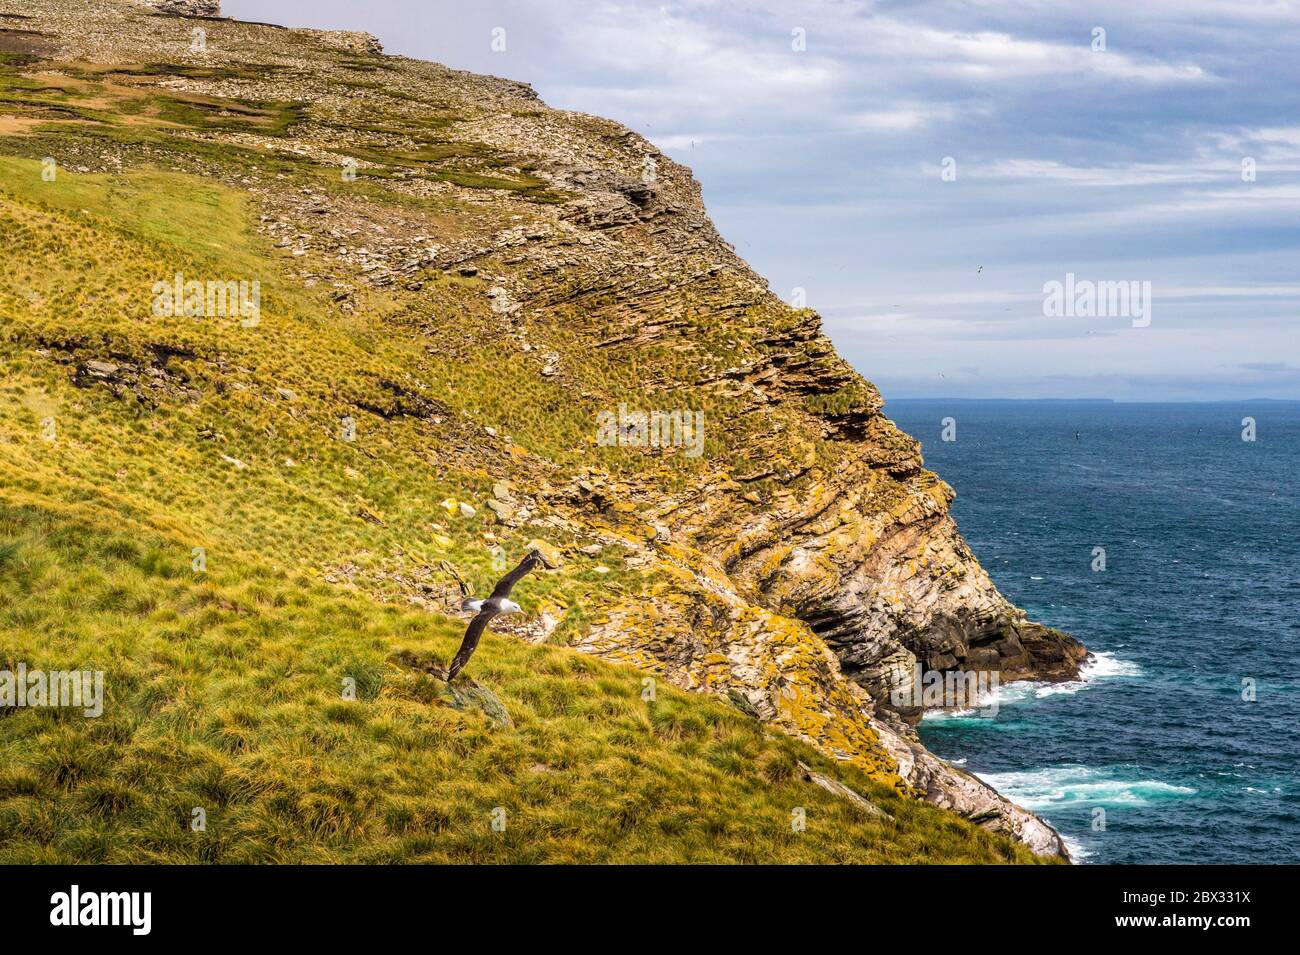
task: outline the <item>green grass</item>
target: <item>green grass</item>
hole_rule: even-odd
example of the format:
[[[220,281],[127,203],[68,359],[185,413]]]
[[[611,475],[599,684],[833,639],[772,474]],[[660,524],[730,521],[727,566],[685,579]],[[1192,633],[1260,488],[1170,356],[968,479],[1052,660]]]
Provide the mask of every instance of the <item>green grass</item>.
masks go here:
[[[99,718],[57,708],[17,708],[0,715],[0,863],[343,862],[1029,862],[1030,852],[829,761],[721,702],[657,686],[654,701],[644,699],[643,674],[570,651],[488,634],[469,670],[497,695],[514,724],[505,729],[478,711],[449,708],[440,681],[393,662],[401,650],[446,661],[458,645],[462,624],[444,617],[377,604],[281,568],[250,566],[210,557],[207,573],[193,573],[189,551],[179,542],[121,534],[31,508],[0,507],[0,669],[99,670],[105,674],[105,707]],[[872,818],[797,776],[799,759],[859,790],[895,819]],[[804,808],[806,831],[793,831],[792,812]],[[206,814],[205,832],[190,828],[196,807]],[[345,677],[356,683],[355,700],[341,698]],[[505,831],[491,825],[498,806],[505,809]]]

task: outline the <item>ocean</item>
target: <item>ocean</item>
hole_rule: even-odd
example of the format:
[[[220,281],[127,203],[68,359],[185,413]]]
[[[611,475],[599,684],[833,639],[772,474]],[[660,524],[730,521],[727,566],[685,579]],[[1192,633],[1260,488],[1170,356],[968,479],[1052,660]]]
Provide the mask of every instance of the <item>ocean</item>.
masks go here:
[[[966,540],[1003,593],[1037,620],[1075,634],[1097,657],[1080,682],[1059,685],[1011,684],[1000,687],[996,717],[930,715],[919,733],[931,750],[978,775],[1005,795],[1049,820],[1067,840],[1077,862],[1122,864],[1300,862],[1300,437],[1300,402],[1173,403],[893,400],[884,412],[923,444],[926,463],[958,491],[953,513]],[[1243,440],[1243,418],[1254,418],[1255,441]],[[955,441],[941,440],[946,417],[955,421]]]

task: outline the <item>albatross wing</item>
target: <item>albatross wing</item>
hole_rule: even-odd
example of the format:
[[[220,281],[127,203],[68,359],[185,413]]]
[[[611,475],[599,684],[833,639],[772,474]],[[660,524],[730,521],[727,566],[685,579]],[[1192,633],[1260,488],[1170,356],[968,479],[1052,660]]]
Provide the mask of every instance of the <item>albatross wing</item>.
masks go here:
[[[470,620],[462,644],[447,670],[447,681],[450,683],[466,664],[474,652],[489,621],[496,615],[496,611],[490,608],[485,608]]]
[[[489,600],[500,600],[509,597],[512,589],[515,584],[537,566],[544,562],[538,550],[528,552],[519,565],[499,580],[491,594]]]

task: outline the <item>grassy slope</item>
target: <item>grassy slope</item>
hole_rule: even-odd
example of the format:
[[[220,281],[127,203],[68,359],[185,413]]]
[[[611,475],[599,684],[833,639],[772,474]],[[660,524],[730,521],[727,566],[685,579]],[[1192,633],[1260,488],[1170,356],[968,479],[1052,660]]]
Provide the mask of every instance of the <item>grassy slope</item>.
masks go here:
[[[309,861],[552,862],[920,862],[1031,861],[1028,851],[829,762],[722,703],[659,686],[654,702],[643,700],[643,674],[573,652],[490,634],[474,661],[477,678],[494,689],[515,723],[505,730],[481,713],[439,706],[441,682],[395,666],[389,656],[402,648],[446,658],[460,639],[457,624],[434,615],[382,605],[284,570],[229,564],[194,575],[187,552],[172,542],[119,534],[35,509],[5,507],[0,513],[0,618],[6,637],[0,664],[101,669],[107,673],[107,706],[99,719],[52,709],[14,709],[0,720],[0,862],[270,862]],[[895,816],[896,822],[874,820],[794,775],[798,758],[847,781]],[[207,811],[206,833],[188,829],[194,806]],[[344,676],[357,680],[358,701],[340,699]],[[791,811],[805,806],[808,830],[792,832]],[[505,832],[492,831],[493,808],[507,809]]]
[[[836,765],[719,702],[659,686],[657,701],[642,700],[642,675],[554,646],[528,646],[507,635],[489,635],[470,670],[502,700],[515,725],[500,729],[481,713],[450,708],[435,682],[392,661],[402,648],[447,659],[464,624],[434,613],[385,605],[384,573],[447,558],[481,590],[494,579],[487,534],[517,555],[529,536],[439,508],[447,497],[481,502],[497,472],[489,458],[454,454],[492,421],[522,444],[509,449],[513,473],[527,473],[532,459],[583,464],[591,415],[529,369],[494,369],[474,341],[491,330],[482,295],[462,297],[463,278],[430,272],[416,312],[381,292],[361,290],[351,316],[328,307],[328,292],[286,280],[283,254],[254,232],[244,195],[209,180],[151,168],[111,176],[60,171],[56,184],[40,180],[41,139],[6,141],[16,155],[0,156],[0,224],[8,252],[0,296],[0,667],[104,669],[110,704],[99,720],[54,710],[0,711],[0,861],[1034,861],[1028,851]],[[262,325],[246,330],[233,321],[151,318],[149,288],[178,270],[190,277],[259,277],[263,283]],[[528,612],[551,606],[580,626],[588,593],[643,584],[613,549],[528,580],[518,595]],[[89,358],[156,366],[162,353],[173,384],[161,391],[74,386],[69,371]],[[898,820],[879,823],[792,774],[798,758],[870,795]],[[457,409],[435,428],[427,419],[358,413],[392,400],[385,380],[438,408]],[[590,355],[582,370],[607,395],[634,384],[638,370]],[[345,564],[368,581],[356,590],[322,584],[322,575]],[[435,351],[412,330],[448,313]],[[338,441],[339,418],[357,414],[361,440]],[[294,167],[294,181],[330,189],[325,172]],[[499,805],[509,812],[506,832],[492,831],[489,812]],[[207,549],[208,573],[190,571],[191,548]],[[807,807],[808,832],[791,832],[790,811]],[[189,831],[192,808],[207,810],[207,832]],[[361,700],[340,699],[342,678],[356,679]],[[170,121],[194,120],[173,105],[159,111]],[[45,441],[41,422],[53,419],[57,439]],[[124,139],[144,135],[134,126],[110,132]],[[23,95],[65,101],[63,92]]]

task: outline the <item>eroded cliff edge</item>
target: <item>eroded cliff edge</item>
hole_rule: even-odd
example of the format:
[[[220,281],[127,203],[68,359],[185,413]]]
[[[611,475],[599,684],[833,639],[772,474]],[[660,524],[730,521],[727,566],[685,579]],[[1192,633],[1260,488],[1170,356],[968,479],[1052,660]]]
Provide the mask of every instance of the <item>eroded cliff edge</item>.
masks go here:
[[[284,275],[305,285],[332,284],[340,317],[374,291],[393,309],[393,334],[411,336],[434,360],[453,361],[468,348],[511,353],[508,387],[537,393],[548,426],[506,436],[493,426],[447,439],[448,420],[476,421],[477,397],[428,399],[418,380],[382,383],[383,401],[359,397],[342,384],[321,419],[325,428],[344,411],[426,430],[429,466],[452,474],[486,474],[511,486],[493,498],[501,537],[537,535],[575,556],[590,548],[619,548],[644,581],[637,589],[594,589],[584,625],[570,628],[572,646],[644,668],[687,688],[714,693],[835,757],[1047,853],[1064,852],[1052,828],[922,748],[909,724],[917,713],[892,710],[889,692],[919,664],[930,670],[998,670],[1007,679],[1070,679],[1087,653],[1073,638],[1029,621],[996,590],[947,513],[953,491],[923,466],[919,445],[887,420],[879,393],[836,354],[815,313],[786,306],[715,231],[690,170],[616,122],[547,108],[525,84],[382,54],[371,38],[216,20],[210,5],[34,1],[5,32],[8,51],[84,84],[109,65],[134,65],[105,87],[115,97],[145,85],[183,102],[160,120],[186,145],[248,152],[293,164],[228,163],[216,154],[123,135],[63,136],[60,160],[90,173],[157,164],[218,179],[246,194],[264,237],[285,253]],[[701,411],[707,440],[699,458],[680,448],[593,446],[597,416],[618,407]],[[391,518],[385,530],[398,557],[384,575],[348,577],[348,583],[419,602],[429,600],[419,542]],[[566,616],[561,607],[521,634],[545,640]],[[66,345],[75,368],[96,357],[89,343]],[[341,174],[327,188],[317,171]]]

